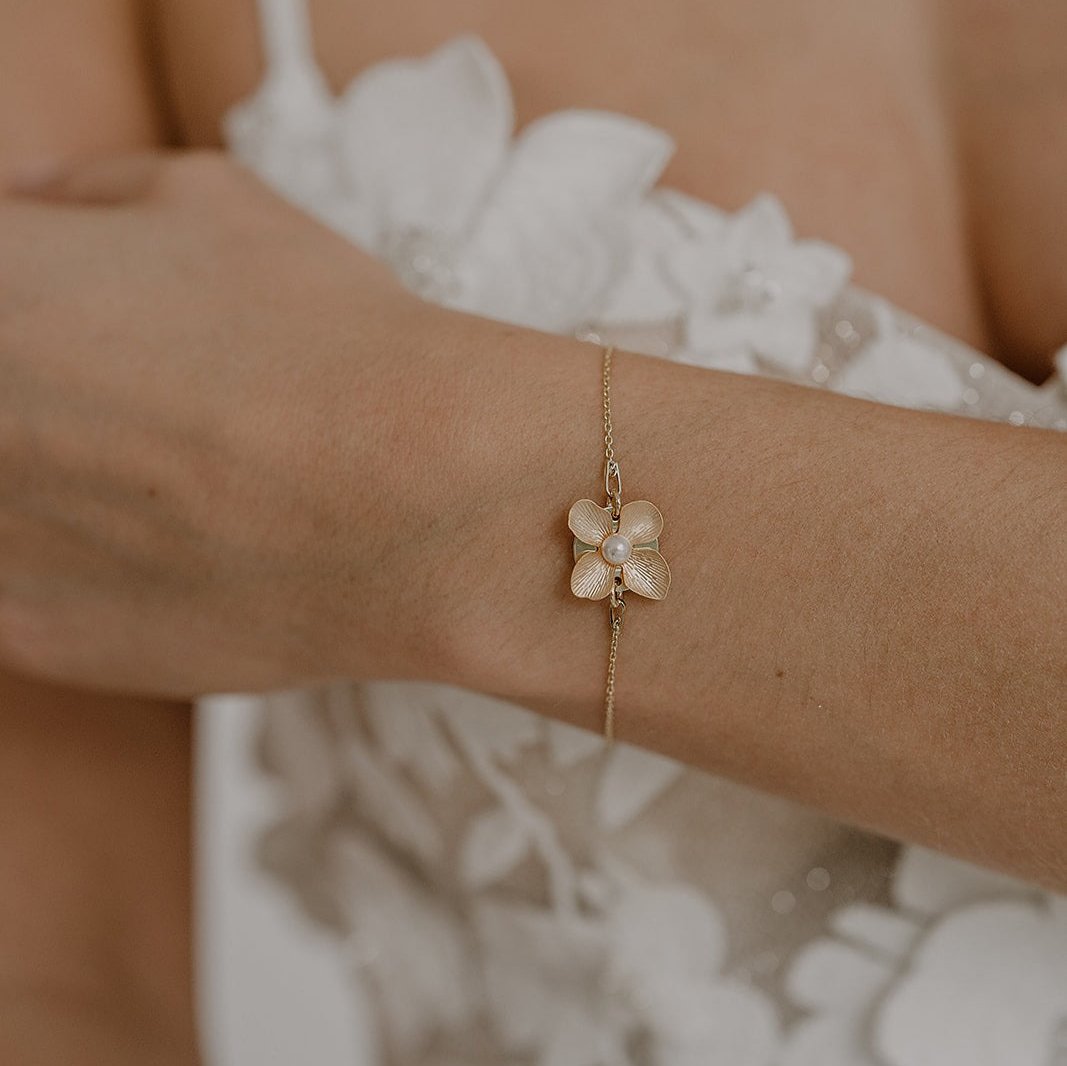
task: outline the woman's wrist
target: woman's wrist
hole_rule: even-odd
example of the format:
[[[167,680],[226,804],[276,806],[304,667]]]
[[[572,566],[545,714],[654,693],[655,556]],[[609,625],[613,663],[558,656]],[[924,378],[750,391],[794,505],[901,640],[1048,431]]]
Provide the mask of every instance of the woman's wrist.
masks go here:
[[[394,531],[398,572],[392,578],[393,649],[398,630],[405,653],[392,675],[443,681],[539,703],[552,699],[560,715],[593,725],[599,679],[600,633],[569,591],[570,541],[565,514],[576,493],[594,493],[601,478],[600,351],[595,345],[434,308],[413,318],[407,337],[426,378],[417,388],[425,417],[406,422],[414,436],[395,470],[395,493],[402,524]],[[651,363],[642,357],[623,356],[623,363]],[[560,683],[555,694],[545,680],[553,675]],[[635,474],[647,466],[635,461]]]
[[[396,422],[380,441],[388,553],[379,572],[378,618],[360,620],[379,627],[384,642],[374,664],[393,676],[438,680],[487,689],[519,679],[515,637],[531,602],[551,611],[567,570],[558,553],[566,530],[551,504],[572,490],[565,484],[595,473],[593,457],[584,446],[596,442],[596,395],[574,384],[586,376],[595,387],[597,351],[592,346],[430,306],[403,309],[404,374],[391,386],[398,409]]]
[[[1063,789],[1048,790],[1058,760],[1041,741],[1043,723],[1062,723],[1062,676],[1049,651],[1063,627],[1063,605],[1048,590],[1059,587],[1065,538],[1047,518],[1064,499],[1061,436],[879,405],[767,380],[717,373],[621,352],[614,373],[615,448],[626,464],[628,497],[653,499],[671,519],[664,544],[675,577],[669,601],[629,611],[617,695],[620,738],[817,807],[845,820],[931,844],[925,810],[958,810],[938,828],[960,854],[979,858],[971,833],[977,818],[985,827],[980,847],[1007,869],[1063,884],[1062,863],[1052,878],[1016,847],[1018,798],[1026,794],[1046,865],[1062,840]],[[568,591],[572,560],[565,516],[576,495],[596,495],[603,473],[599,350],[571,340],[446,315],[439,325],[454,443],[433,459],[443,467],[432,489],[449,548],[428,562],[422,634],[437,655],[407,673],[490,692],[556,718],[599,730],[606,664],[607,621]],[[983,785],[1003,770],[1003,707],[1016,707],[1017,776],[991,792]],[[975,523],[973,501],[994,483],[1008,521]],[[960,653],[961,623],[981,655]]]
[[[553,383],[554,339],[419,302],[405,294],[386,312],[393,323],[393,355],[384,374],[364,381],[354,361],[340,390],[360,397],[360,415],[373,423],[356,428],[339,418],[328,462],[312,456],[301,460],[315,478],[315,495],[325,507],[364,512],[346,528],[338,580],[318,590],[320,630],[314,642],[324,657],[313,669],[337,676],[423,678],[471,685],[483,672],[502,608],[521,600],[531,577],[522,568],[502,573],[514,547],[524,540],[539,554],[550,540],[531,507],[540,487],[534,478],[563,444],[554,422],[566,397],[562,379]],[[347,478],[336,460],[348,451],[347,439],[356,436],[366,443],[356,475]],[[345,572],[360,574],[355,595],[342,578]],[[376,529],[375,544],[367,545],[366,528]],[[544,436],[534,444],[530,433],[537,428]],[[532,337],[541,351],[529,351]]]

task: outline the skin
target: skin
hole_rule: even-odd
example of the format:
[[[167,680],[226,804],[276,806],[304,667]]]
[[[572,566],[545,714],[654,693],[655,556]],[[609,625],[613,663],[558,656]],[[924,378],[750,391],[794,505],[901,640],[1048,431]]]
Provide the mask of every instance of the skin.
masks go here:
[[[141,1062],[157,1066],[183,1066],[195,1060],[190,983],[188,808],[189,804],[188,713],[177,707],[97,696],[6,678],[0,680],[3,720],[0,768],[3,796],[0,836],[6,867],[0,911],[0,1056],[12,1064],[76,1062],[96,1066]]]
[[[187,704],[94,694],[0,673],[0,845],[8,872],[0,887],[0,1058],[16,1066],[78,1063],[87,1066],[192,1066],[199,1060],[193,1013],[190,919],[190,771],[191,719]],[[58,160],[93,153],[120,153],[160,146],[164,134],[160,111],[153,98],[140,29],[126,0],[80,0],[76,3],[9,2],[0,5],[0,25],[19,32],[0,32],[0,173],[36,174]],[[53,60],[44,69],[39,56]]]
[[[0,372],[9,384],[0,413],[0,656],[17,672],[74,685],[173,697],[222,688],[262,688],[328,676],[432,677],[492,692],[596,729],[605,638],[598,611],[568,593],[566,507],[599,484],[598,353],[582,345],[422,306],[355,249],[284,205],[223,159],[197,156],[88,165],[0,204]],[[1067,761],[1064,754],[1066,440],[1058,435],[909,412],[620,354],[615,365],[616,421],[629,498],[651,497],[668,519],[662,545],[675,573],[670,601],[630,613],[620,674],[620,736],[907,840],[919,840],[1060,888],[1067,887]],[[1048,368],[1041,336],[1065,336],[1053,310],[1028,315],[990,259],[998,230],[1055,220],[1055,146],[1038,128],[1001,164],[968,87],[988,42],[952,32],[951,9],[909,8],[869,96],[911,55],[926,95],[896,102],[897,167],[846,201],[811,177],[847,167],[866,125],[831,124],[848,146],[813,144],[804,168],[784,132],[825,112],[835,84],[797,94],[792,69],[765,88],[782,125],[724,167],[686,115],[715,112],[726,131],[752,124],[742,91],[733,110],[672,109],[659,77],[635,78],[579,15],[555,70],[539,68],[518,40],[556,25],[553,9],[514,29],[472,4],[462,20],[480,26],[517,77],[520,119],[575,100],[633,112],[672,129],[682,145],[672,183],[732,206],[761,186],[782,187],[804,231],[820,232],[858,253],[860,280],[970,340],[1005,346],[1005,359],[1039,378]],[[125,7],[100,2],[90,36],[115,61],[94,67],[84,94],[64,86],[76,118],[28,133],[35,71],[20,68],[19,93],[4,96],[2,166],[150,145],[161,139],[163,109],[145,105],[144,51]],[[222,34],[202,2],[168,5],[158,28],[171,69],[167,106],[183,141],[208,141],[220,110],[255,81],[257,61],[239,4]],[[129,1043],[192,1030],[187,1000],[158,986],[187,987],[188,958],[143,966],[150,954],[134,935],[122,938],[121,971],[138,975],[91,1016],[114,1044],[109,1062],[150,1061]],[[86,761],[84,790],[126,810],[158,784],[132,774],[142,750],[119,728],[134,705],[155,725],[169,765],[181,767],[188,742],[181,709],[102,699],[101,759]],[[27,684],[4,694],[34,737],[33,821],[61,834],[41,863],[42,884],[61,881],[70,815],[47,807],[71,779],[33,707],[65,713],[64,726],[89,728],[70,692]],[[336,83],[379,55],[427,48],[457,26],[424,10],[414,41],[366,21],[357,48],[341,48],[344,6],[319,5],[327,65]],[[37,894],[18,903],[45,937],[43,914],[77,913],[59,961],[89,945],[93,988],[112,975],[88,931],[138,927],[133,896],[115,913]],[[997,117],[1054,112],[1061,88],[1043,53],[1049,24],[1029,30]],[[92,1029],[63,998],[19,997],[33,976],[16,974],[6,1011],[29,1041],[53,1014],[78,1038]],[[183,853],[184,777],[174,770],[151,823]],[[757,14],[695,33],[693,66],[724,30],[755,43],[774,18]],[[116,102],[116,123],[90,144],[79,107],[102,98]],[[20,28],[50,41],[55,27],[36,5],[9,4]],[[125,855],[148,858],[151,832],[106,822]],[[1061,292],[1052,250],[1026,260],[1044,295]],[[932,66],[915,42],[953,37],[951,57]],[[667,52],[677,41],[656,24],[633,36]],[[69,1061],[55,1049],[14,1049],[27,1061]],[[1022,160],[1042,159],[1044,176],[1026,185]],[[183,943],[182,890],[167,912]],[[154,1043],[190,1060],[187,1039]],[[1041,208],[1022,203],[1031,189],[1048,190]],[[1035,5],[1034,21],[1055,22],[1052,6]],[[171,886],[187,884],[180,861],[166,875]],[[890,210],[900,211],[885,233],[870,229]],[[195,80],[185,73],[194,54],[207,66]],[[90,859],[104,844],[87,833]]]
[[[739,208],[759,190],[772,189],[784,200],[800,233],[836,242],[853,255],[858,282],[988,352],[1034,381],[1049,375],[1052,353],[1067,335],[1067,276],[1060,253],[1067,236],[1061,200],[1067,145],[1067,74],[1060,45],[1067,36],[1067,7],[1055,0],[909,0],[886,7],[827,0],[795,5],[677,0],[666,6],[623,0],[502,4],[494,0],[411,0],[384,8],[342,0],[312,0],[318,58],[336,91],[366,66],[390,56],[426,52],[463,29],[481,34],[501,59],[514,87],[518,126],[558,108],[580,105],[622,111],[670,131],[679,147],[663,180],[668,184],[727,208]],[[262,70],[254,0],[156,2],[160,47],[168,68],[168,109],[184,144],[218,145],[220,115],[255,87]]]

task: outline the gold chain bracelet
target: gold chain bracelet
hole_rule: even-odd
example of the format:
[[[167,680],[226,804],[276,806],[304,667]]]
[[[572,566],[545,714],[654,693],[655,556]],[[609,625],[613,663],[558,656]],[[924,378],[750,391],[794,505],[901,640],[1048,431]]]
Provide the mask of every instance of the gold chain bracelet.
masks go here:
[[[664,520],[657,507],[644,499],[622,504],[622,483],[619,465],[615,457],[611,402],[611,376],[614,347],[603,348],[604,489],[607,503],[603,506],[587,498],[573,503],[568,515],[568,526],[574,536],[573,551],[575,561],[570,583],[572,592],[580,598],[595,600],[608,599],[610,635],[608,662],[604,701],[604,735],[610,743],[614,738],[616,662],[625,609],[624,594],[627,590],[649,599],[662,600],[667,596],[671,579],[668,564],[658,550]]]

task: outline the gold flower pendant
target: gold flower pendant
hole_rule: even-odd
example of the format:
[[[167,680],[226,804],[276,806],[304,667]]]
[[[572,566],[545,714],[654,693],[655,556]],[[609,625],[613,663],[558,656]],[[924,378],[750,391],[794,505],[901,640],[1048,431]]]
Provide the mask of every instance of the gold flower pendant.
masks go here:
[[[634,501],[621,506],[616,520],[611,507],[603,507],[588,499],[580,499],[569,510],[568,525],[575,538],[573,547],[575,562],[570,581],[571,590],[577,597],[598,600],[608,597],[614,589],[627,589],[641,596],[656,600],[664,600],[670,587],[671,575],[667,562],[660,553],[658,539],[663,527],[663,518],[657,507],[645,500]]]

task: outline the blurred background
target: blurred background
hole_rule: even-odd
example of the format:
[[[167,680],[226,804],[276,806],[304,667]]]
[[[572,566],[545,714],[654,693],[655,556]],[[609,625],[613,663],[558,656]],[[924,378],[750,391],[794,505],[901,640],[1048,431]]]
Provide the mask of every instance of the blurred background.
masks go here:
[[[199,968],[201,1021],[208,1066],[293,1066],[294,1062],[324,1066],[369,1066],[371,1059],[358,984],[344,971],[337,945],[324,935],[309,935],[309,925],[280,886],[257,872],[254,855],[255,841],[262,826],[269,821],[280,799],[272,781],[256,769],[253,758],[257,713],[252,700],[240,697],[217,697],[202,703],[198,712],[198,752]]]

